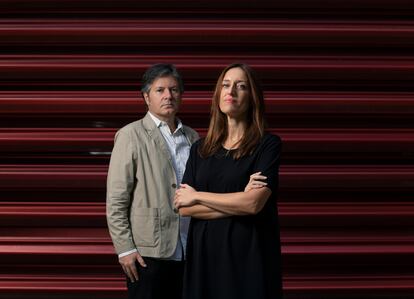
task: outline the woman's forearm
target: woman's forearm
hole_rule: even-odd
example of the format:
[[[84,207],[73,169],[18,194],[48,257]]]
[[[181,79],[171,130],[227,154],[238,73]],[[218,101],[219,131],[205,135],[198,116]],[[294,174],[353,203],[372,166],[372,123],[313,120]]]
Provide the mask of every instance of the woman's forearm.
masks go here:
[[[181,207],[179,210],[180,215],[183,216],[190,216],[196,218],[208,220],[211,219],[215,219],[222,218],[230,216],[230,215],[219,211],[210,207],[199,204],[194,205],[186,207]]]
[[[247,192],[221,193],[200,192],[196,192],[195,197],[198,204],[220,211],[220,212],[232,215],[249,215],[256,214],[261,211],[267,200],[271,194],[271,190],[267,187],[259,189],[251,190]]]

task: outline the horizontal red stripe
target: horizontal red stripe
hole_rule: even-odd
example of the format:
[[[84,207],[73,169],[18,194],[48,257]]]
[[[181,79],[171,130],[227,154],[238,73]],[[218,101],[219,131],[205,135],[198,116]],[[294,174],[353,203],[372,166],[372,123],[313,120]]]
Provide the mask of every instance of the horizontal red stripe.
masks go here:
[[[282,189],[296,188],[307,188],[311,189],[326,188],[346,188],[350,190],[356,189],[365,190],[375,189],[379,190],[390,189],[412,190],[414,187],[414,168],[409,166],[361,166],[357,165],[351,166],[326,166],[314,165],[312,166],[282,166],[280,183]],[[35,165],[31,166],[9,165],[0,165],[0,188],[4,190],[8,189],[21,188],[18,190],[33,190],[45,188],[58,189],[104,189],[107,171],[107,166],[56,165],[52,166]]]
[[[73,115],[73,117],[94,117],[98,114],[106,116],[117,116],[144,113],[146,109],[137,86],[137,91],[133,92],[121,91],[117,92],[87,91],[48,91],[40,92],[30,91],[0,92],[0,112],[1,116],[19,117],[19,114],[32,115],[43,114],[41,118],[52,118],[55,113],[67,115]],[[311,115],[315,113],[319,115],[338,114],[350,113],[354,117],[359,114],[370,115],[395,115],[414,114],[414,93],[408,93],[301,93],[297,93],[265,92],[267,114],[294,114]],[[181,107],[181,114],[201,113],[203,117],[208,117],[211,104],[212,92],[207,91],[199,92],[192,91],[184,93],[183,97],[184,101]]]

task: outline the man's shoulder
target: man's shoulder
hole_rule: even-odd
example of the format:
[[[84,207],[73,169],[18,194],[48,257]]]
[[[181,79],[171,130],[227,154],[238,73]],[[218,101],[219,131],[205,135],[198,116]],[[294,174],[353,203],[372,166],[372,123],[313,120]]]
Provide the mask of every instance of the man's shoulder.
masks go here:
[[[188,126],[184,125],[183,126],[183,127],[185,134],[189,135],[190,138],[192,142],[194,142],[199,139],[199,134],[195,130]]]
[[[188,132],[190,132],[195,135],[198,135],[197,131],[196,131],[192,128],[188,126],[184,125],[183,124],[183,128]]]
[[[118,132],[130,133],[134,131],[138,131],[143,129],[143,119],[139,119],[124,126],[119,129]]]

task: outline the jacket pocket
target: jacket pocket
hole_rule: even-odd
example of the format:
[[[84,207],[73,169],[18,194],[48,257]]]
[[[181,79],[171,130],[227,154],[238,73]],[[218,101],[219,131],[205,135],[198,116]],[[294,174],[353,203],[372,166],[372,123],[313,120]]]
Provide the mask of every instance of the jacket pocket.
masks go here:
[[[134,208],[131,212],[131,223],[134,241],[136,246],[141,247],[155,247],[158,245],[160,237],[160,209],[156,208],[143,208]]]

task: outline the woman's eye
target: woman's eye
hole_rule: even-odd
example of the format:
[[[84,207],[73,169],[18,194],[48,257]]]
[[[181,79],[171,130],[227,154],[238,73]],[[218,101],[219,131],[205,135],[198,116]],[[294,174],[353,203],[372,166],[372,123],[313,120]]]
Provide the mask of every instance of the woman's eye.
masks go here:
[[[225,83],[227,84],[222,84],[222,87],[225,88],[229,88],[229,84]]]
[[[244,84],[237,84],[237,88],[240,90],[244,90],[248,87]]]

